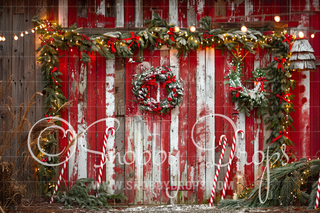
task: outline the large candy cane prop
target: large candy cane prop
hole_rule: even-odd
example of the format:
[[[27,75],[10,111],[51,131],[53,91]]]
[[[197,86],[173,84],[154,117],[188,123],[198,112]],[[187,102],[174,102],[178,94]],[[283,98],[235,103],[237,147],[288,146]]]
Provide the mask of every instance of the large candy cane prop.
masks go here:
[[[103,151],[103,155],[101,156],[101,160],[98,176],[97,189],[99,188],[101,183],[102,173],[103,167],[105,163],[105,159],[106,147],[108,138],[108,134],[109,130],[113,130],[111,131],[111,135],[114,135],[115,128],[113,127],[107,127],[104,135]],[[96,197],[98,197],[98,192],[97,190]]]
[[[225,139],[223,143],[223,145],[219,161],[217,169],[215,175],[214,184],[213,182],[213,187],[210,199],[209,205],[211,208],[214,200],[215,194],[215,190],[217,182],[220,169],[224,155],[226,145],[227,141],[227,139],[225,135],[221,135],[219,142],[219,144],[220,146],[222,142],[224,138]]]
[[[319,177],[318,184],[317,193],[315,205],[315,209],[317,209],[319,206],[319,202],[320,188],[320,174],[319,172]]]
[[[234,135],[231,151],[230,155],[230,159],[229,160],[227,172],[224,180],[224,185],[221,199],[225,199],[227,183],[229,178],[229,174],[230,172],[231,166],[235,151],[235,147],[236,143],[237,135],[240,131],[241,135],[241,139],[245,138],[244,137],[244,132],[241,130],[237,130]]]
[[[58,189],[63,175],[66,168],[67,163],[69,158],[70,152],[70,147],[67,152],[66,159],[64,163],[61,171],[56,185],[50,201],[50,204],[52,204],[54,199],[54,195],[55,195]],[[69,145],[72,142],[73,138],[73,136],[71,132],[70,131],[69,140]]]

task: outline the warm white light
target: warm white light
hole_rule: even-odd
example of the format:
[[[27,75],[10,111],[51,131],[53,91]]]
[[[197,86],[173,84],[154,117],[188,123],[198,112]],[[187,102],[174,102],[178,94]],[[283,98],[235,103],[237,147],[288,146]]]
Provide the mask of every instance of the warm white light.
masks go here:
[[[315,36],[315,34],[313,32],[311,35],[311,38],[314,38]]]
[[[281,18],[280,20],[280,16],[275,16],[274,19],[276,22],[280,22]]]
[[[25,31],[26,36],[28,33],[28,31]]]
[[[22,31],[20,35],[22,38],[24,35]]]
[[[247,31],[247,27],[243,25],[241,28],[241,31],[244,33],[248,32]]]
[[[7,40],[6,39],[3,35],[2,40],[3,41]]]
[[[181,31],[180,30],[180,29],[177,25],[175,28],[174,26],[174,31],[177,32]]]
[[[18,40],[18,36],[16,34],[14,37],[14,40]]]
[[[298,34],[299,37],[302,38],[304,37],[304,34],[301,30]]]
[[[30,31],[33,33],[35,33],[35,30],[33,29]]]
[[[3,39],[2,35],[1,37],[0,35],[0,41],[4,40]]]
[[[193,26],[190,27],[190,32],[195,32],[196,30],[197,29]]]

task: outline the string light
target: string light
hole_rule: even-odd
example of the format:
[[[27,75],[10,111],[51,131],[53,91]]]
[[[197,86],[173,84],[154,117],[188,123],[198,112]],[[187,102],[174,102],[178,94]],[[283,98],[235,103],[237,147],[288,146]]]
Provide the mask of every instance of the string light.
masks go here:
[[[188,29],[190,29],[190,32],[195,32],[196,30],[197,29],[193,26],[192,26]]]
[[[247,28],[244,24],[241,28],[241,30],[244,34],[245,33],[247,32]]]
[[[177,25],[175,28],[174,26],[174,31],[177,32],[181,31],[180,30],[180,29]]]
[[[28,31],[25,31],[25,34],[28,35]]]
[[[315,33],[312,33],[311,36],[311,38],[314,38],[315,37]]]
[[[22,31],[20,35],[22,37],[24,37],[24,35]]]
[[[16,34],[14,37],[14,40],[18,40],[18,36]]]
[[[301,30],[298,34],[299,38],[303,38],[304,36],[304,34]]]
[[[280,20],[280,16],[275,16],[274,19],[276,22],[280,22],[281,18]]]
[[[35,33],[35,30],[33,29],[30,31],[33,33]]]

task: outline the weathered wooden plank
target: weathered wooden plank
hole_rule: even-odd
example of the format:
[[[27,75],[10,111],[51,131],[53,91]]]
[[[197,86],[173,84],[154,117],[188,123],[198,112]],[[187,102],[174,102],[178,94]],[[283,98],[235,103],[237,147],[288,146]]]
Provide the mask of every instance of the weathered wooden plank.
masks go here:
[[[206,171],[206,157],[205,153],[206,143],[206,134],[211,134],[206,132],[206,117],[199,122],[197,124],[194,132],[190,132],[195,136],[195,141],[193,141],[197,144],[196,151],[196,175],[198,184],[197,197],[196,203],[202,203],[204,200],[205,187],[206,175],[205,177]],[[197,59],[196,80],[196,120],[198,121],[206,115],[206,49],[202,50],[197,50]],[[193,127],[193,122],[188,125]]]
[[[245,116],[245,125],[246,123],[245,130],[246,151],[247,153],[247,162],[251,163],[252,164],[246,164],[245,169],[246,178],[247,184],[249,184],[253,183],[254,179],[254,170],[252,162],[252,158],[254,150],[254,132],[255,128],[254,117],[254,112],[250,112],[250,117]],[[252,76],[252,72],[254,64],[253,63],[253,59],[252,54],[247,54],[247,55],[244,60],[245,65],[244,72],[244,79],[248,80],[253,77]],[[253,83],[251,82],[246,84],[245,84],[247,88],[253,88]],[[246,54],[245,50],[242,55]]]
[[[153,134],[152,128],[153,130],[152,121],[152,117],[151,113],[144,113],[144,119],[145,123],[144,128],[144,152],[143,156],[144,158],[144,175],[143,173],[144,181],[144,195],[143,199],[144,199],[143,203],[146,204],[152,204],[153,202],[152,197],[153,199],[153,194],[152,169],[153,157],[152,153],[153,141],[152,132]],[[149,66],[150,68],[152,61],[151,53],[152,54],[149,49],[147,49],[143,51],[143,61],[145,62],[146,66],[147,67],[142,67],[140,68],[145,69]]]
[[[206,156],[205,179],[205,184],[200,186],[205,187],[205,195],[204,199],[210,199],[212,187],[215,174],[215,166],[211,164],[215,162],[215,148],[214,150],[215,144],[215,117],[207,117],[205,123],[206,121],[206,140],[205,149],[213,149],[206,152]],[[205,100],[206,108],[205,115],[210,115],[215,113],[215,105],[216,107],[215,99],[216,93],[214,92],[216,87],[215,76],[215,49],[206,47],[206,52],[206,74]]]
[[[78,125],[78,105],[81,106],[80,104],[83,103],[83,94],[86,88],[86,66],[83,62],[79,62],[79,64],[75,64],[78,54],[76,53],[74,48],[72,48],[72,51],[61,51],[58,55],[65,55],[61,60],[59,64],[59,68],[63,73],[64,75],[68,75],[68,100],[72,101],[70,106],[68,110],[69,114],[67,118],[77,133],[79,133]],[[75,153],[68,162],[69,169],[68,170],[70,185],[74,184],[78,178],[79,153],[81,152],[81,148],[79,143],[82,139],[82,135],[81,138],[76,142],[78,142]],[[82,95],[80,97],[80,90]]]
[[[120,122],[120,127],[116,133],[115,138],[116,157],[115,162],[116,167],[115,168],[115,173],[116,178],[115,185],[115,192],[116,194],[120,193],[124,194],[125,168],[124,162],[125,146],[125,116],[124,118],[125,112],[125,72],[124,57],[115,57],[115,103],[116,117]]]
[[[105,27],[105,19],[106,7],[105,9],[106,5],[106,0],[96,0],[96,9],[97,23],[97,27]]]
[[[108,0],[107,2],[106,0],[105,15],[105,28],[114,28],[115,26],[115,18],[116,14],[115,13],[116,7],[115,0]]]
[[[160,204],[160,186],[159,186],[161,179],[161,173],[160,166],[161,158],[160,154],[161,146],[161,127],[160,122],[161,118],[159,115],[153,114],[152,117],[152,160],[153,158],[152,165],[152,175],[153,191],[153,203],[156,204]],[[154,50],[152,56],[152,66],[155,67],[160,66],[160,62],[161,58],[160,54],[160,50]],[[161,95],[158,92],[158,88],[155,86],[151,86],[151,95],[155,100],[159,101],[160,97],[157,96]]]
[[[196,84],[197,62],[197,52],[195,51],[191,51],[189,55],[189,63],[188,80],[189,92],[188,97],[189,95],[188,106],[188,149],[187,147],[188,153],[188,160],[187,158],[188,168],[187,181],[192,184],[195,183],[196,179],[196,159],[197,155],[196,148],[193,142],[192,143],[191,135],[193,124],[195,124],[196,120],[196,115],[195,117],[197,110],[197,91]],[[188,191],[188,203],[195,203],[196,201],[196,191]]]
[[[130,92],[125,92],[125,149],[125,154],[124,158],[125,166],[125,195],[128,199],[128,204],[133,204],[134,200],[134,187],[135,169],[134,164],[135,158],[134,151],[134,129],[132,128],[134,124],[134,115],[136,111],[135,104],[130,100],[134,100],[134,95]],[[128,63],[128,59],[125,59],[126,72],[125,83],[125,91],[131,91],[132,89],[133,68],[132,63]]]
[[[59,64],[58,69],[62,74],[60,77],[62,81],[61,85],[63,85],[61,89],[63,93],[67,100],[68,100],[69,96],[69,86],[68,88],[69,81],[68,58],[68,51],[64,50],[59,50],[59,55],[63,57],[59,57]],[[62,132],[59,135],[59,152],[60,152],[68,146],[68,142],[69,142],[67,137],[62,137],[64,136]],[[69,109],[67,108],[62,111],[61,112],[61,118],[68,120],[69,118]],[[68,187],[68,171],[65,171],[63,175],[63,178],[66,182]],[[62,127],[67,131],[68,127],[65,123],[62,123]],[[60,161],[63,161],[66,157],[66,152],[65,154],[61,156]]]
[[[135,7],[134,9],[135,5],[135,3],[136,2],[132,1],[125,0],[124,3],[124,27],[128,28],[136,26],[135,25]]]
[[[110,101],[112,102],[112,95],[107,96],[107,87],[112,86],[109,89],[114,91],[114,80],[105,77],[108,70],[106,67],[106,61],[104,57],[97,55],[96,59],[97,63],[96,70],[96,87],[95,91],[96,95],[96,106],[91,106],[96,108],[96,121],[107,117],[106,112],[108,109],[107,103]],[[102,152],[103,152],[104,135],[105,133],[106,127],[114,126],[113,122],[109,125],[104,121],[96,124],[96,150]],[[106,171],[108,168],[106,163],[112,163],[108,158],[111,154],[109,155],[108,149],[106,149],[107,156],[105,159],[106,164],[103,166],[101,182],[110,181],[110,185],[108,185],[108,190],[110,190],[110,186],[113,185],[114,187],[114,183],[112,184],[112,175],[106,179]],[[101,155],[96,155],[96,164],[99,165],[101,164]],[[109,138],[107,145],[108,148],[111,141],[112,141],[111,136],[109,136],[110,140]],[[113,105],[110,103],[114,110],[114,93],[113,95]],[[97,175],[99,174],[99,168],[95,168]],[[111,68],[115,68],[111,64]],[[111,169],[113,170],[114,165]],[[114,154],[112,156],[114,159]]]
[[[143,20],[151,20],[152,18],[152,2],[150,1],[143,1]],[[159,15],[161,15],[160,13]]]
[[[143,27],[143,0],[135,0],[135,27]]]
[[[142,157],[143,152],[144,132],[144,123],[143,116],[134,116],[134,136],[136,163],[136,171],[135,169],[136,176],[135,180],[136,178],[135,190],[136,188],[135,195],[135,203],[139,205],[143,204],[143,196],[144,192],[143,183],[143,155]]]
[[[255,1],[251,0],[245,0],[245,21],[252,21],[252,17],[251,17],[253,14],[254,13],[253,8],[253,2]]]
[[[170,167],[170,186],[178,186],[178,182],[180,181],[180,170],[179,168],[180,164],[179,143],[179,110],[180,106],[175,108],[171,111],[171,115],[170,136],[170,155],[168,155]],[[179,64],[180,66],[179,59],[177,56],[178,52],[177,50],[170,50],[170,64],[172,71],[176,77],[176,79],[180,79]],[[177,202],[177,196],[176,196],[178,192],[174,191],[172,191],[169,195],[173,197],[170,202],[172,204],[176,204]]]
[[[171,23],[175,25],[179,26],[178,17],[178,0],[172,0],[171,2],[170,0],[169,9],[169,23]]]
[[[76,12],[77,10],[77,18],[76,16],[77,23],[77,27],[82,27],[86,28],[87,26],[88,17],[87,12],[87,0],[79,0],[81,1],[77,1]],[[71,22],[70,24],[72,24]]]
[[[97,18],[96,9],[96,4],[95,0],[87,0],[87,18],[88,16],[87,23],[87,27],[90,28],[96,28],[97,26],[97,21],[96,23]]]
[[[187,6],[188,10],[187,8],[187,24],[188,28],[190,26],[196,26],[197,22],[196,11],[197,9],[196,2],[192,0],[188,0],[187,3],[188,3]]]
[[[88,65],[87,80],[88,78],[87,85],[87,118],[86,116],[87,124],[89,125],[96,121],[97,110],[96,107],[96,88],[97,90],[96,84],[97,62],[97,53],[93,53],[90,57],[90,62]],[[94,165],[96,165],[96,158],[95,154],[88,152],[87,155],[87,177],[96,180],[96,176],[97,172],[95,168],[94,170]],[[94,125],[88,130],[87,135],[87,139],[88,149],[91,150],[97,150],[97,139],[96,137],[97,125]],[[78,110],[78,114],[81,113]],[[89,23],[88,21],[88,25],[89,27]],[[93,27],[93,25],[90,26]]]
[[[170,131],[171,111],[170,113],[163,115],[161,115],[161,148],[161,152],[160,156],[161,160],[161,180],[160,184],[161,190],[161,203],[168,204],[170,202],[169,198],[166,193],[166,187],[169,186],[170,177],[169,162],[169,158],[168,160],[170,148]],[[160,61],[160,65],[169,67],[170,62],[170,54],[168,50],[160,50],[161,57]],[[167,92],[166,91],[163,87],[163,83],[161,84],[160,82],[160,100],[161,100],[166,97]]]
[[[230,22],[234,22],[245,21],[244,14],[245,16],[245,2],[243,1],[237,1],[227,0],[226,2],[227,14],[226,12],[227,17],[227,21]]]
[[[205,5],[206,1],[204,0],[198,0],[200,1],[196,1],[196,23],[197,21],[196,26],[199,27],[200,27],[199,20],[200,22],[202,18],[206,15],[205,12]]]
[[[12,18],[12,25],[13,32],[18,32],[19,39],[12,42],[12,68],[11,72],[12,76],[12,98],[14,105],[14,111],[18,118],[19,111],[19,107],[24,99],[24,88],[25,84],[24,77],[24,62],[26,58],[24,58],[24,40],[19,34],[24,31],[23,24],[24,26],[24,14],[18,14],[13,13]],[[16,152],[22,139],[16,138],[10,143],[11,151],[11,157],[16,156]],[[16,181],[23,181],[23,172],[18,172]],[[17,158],[16,169],[18,168],[17,165],[21,165],[24,159],[21,158]],[[17,120],[21,118],[19,118],[14,120],[14,124],[16,127],[18,123]],[[18,7],[17,5],[14,6]]]
[[[75,23],[77,23],[77,0],[68,0],[68,26],[70,26],[74,24]]]
[[[105,116],[109,118],[114,118],[115,116],[115,61],[116,60],[112,59],[106,61],[106,66],[105,93]],[[108,157],[106,163],[106,179],[107,183],[109,180],[108,193],[113,194],[115,190],[115,137],[110,136],[108,140],[107,147],[107,155]],[[107,121],[106,124],[107,128],[115,125],[115,122],[111,121]],[[105,61],[103,58],[101,60]]]
[[[59,4],[58,17],[58,22],[61,26],[62,27],[68,27],[68,0],[59,0]]]
[[[115,27],[118,28],[124,27],[124,0],[116,0],[116,20]]]
[[[187,179],[189,174],[187,171],[187,161],[188,135],[188,116],[189,94],[188,76],[189,70],[189,62],[188,57],[183,58],[185,57],[179,56],[180,77],[183,83],[184,82],[183,86],[184,92],[183,101],[181,105],[180,103],[179,110],[179,134],[178,143],[180,154],[180,158],[178,161],[180,164],[178,168],[181,170],[179,170],[180,176],[180,186],[188,184],[187,183]],[[180,192],[179,197],[178,195],[179,200],[176,202],[180,203],[184,203],[188,201],[188,193],[186,192]]]
[[[178,1],[178,22],[179,22],[178,26],[181,27],[188,27],[187,19],[187,15],[188,7],[187,8],[188,2],[186,1]]]

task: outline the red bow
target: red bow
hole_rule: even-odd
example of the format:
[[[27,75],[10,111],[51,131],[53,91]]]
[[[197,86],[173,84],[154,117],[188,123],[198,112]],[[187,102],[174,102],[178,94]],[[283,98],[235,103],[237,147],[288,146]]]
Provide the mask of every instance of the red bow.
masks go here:
[[[52,116],[47,116],[49,115],[45,114],[45,117],[50,117],[50,119],[48,121],[49,123],[52,118]]]
[[[281,42],[286,42],[287,40],[289,47],[289,53],[291,50],[291,46],[292,48],[291,42],[293,39],[292,35],[285,34],[284,36],[287,37]]]
[[[241,86],[237,86],[239,87],[229,87],[229,90],[232,91],[237,91],[236,97],[239,97],[239,91],[240,89],[242,93],[243,89]]]
[[[140,38],[139,36],[134,36],[134,32],[131,31],[130,33],[132,37],[130,38],[123,39],[123,40],[128,41],[128,40],[132,40],[132,43],[128,46],[128,50],[134,43],[135,42],[136,42],[138,46],[139,50],[140,48],[140,46],[137,40],[141,39]]]
[[[261,83],[261,91],[265,91],[264,86],[264,81],[267,81],[265,77],[259,77],[255,79],[258,80],[256,81]]]
[[[289,94],[281,95],[277,94],[276,97],[281,98],[279,99],[280,105],[281,103],[282,105],[281,100],[282,99],[288,103],[290,103],[290,101],[285,98],[289,96],[293,94],[291,93],[287,93]]]
[[[281,134],[275,138],[274,137],[271,144],[279,139],[283,136],[290,140],[291,140],[288,135],[287,137],[282,130],[278,133]]]
[[[115,54],[116,50],[114,46],[114,42],[115,43],[117,39],[112,37],[108,39],[110,40],[107,41],[107,46],[108,44],[111,48],[113,54],[114,52]]]
[[[283,58],[279,60],[278,58],[274,57],[274,60],[278,62],[277,70],[278,68],[279,70],[279,68],[283,70],[283,64],[286,60],[286,58]]]
[[[55,66],[51,72],[51,76],[55,83],[55,84],[59,84],[58,83],[53,77],[53,71],[54,73],[57,69]]]
[[[176,76],[174,76],[170,78],[170,76],[168,76],[167,79],[163,85],[163,87],[164,89],[169,82],[170,85],[171,81],[176,82],[176,78],[175,80]]]
[[[173,37],[175,30],[174,32],[174,28],[170,28],[168,32],[168,36],[169,35],[171,40],[174,42],[175,42],[174,37]]]

